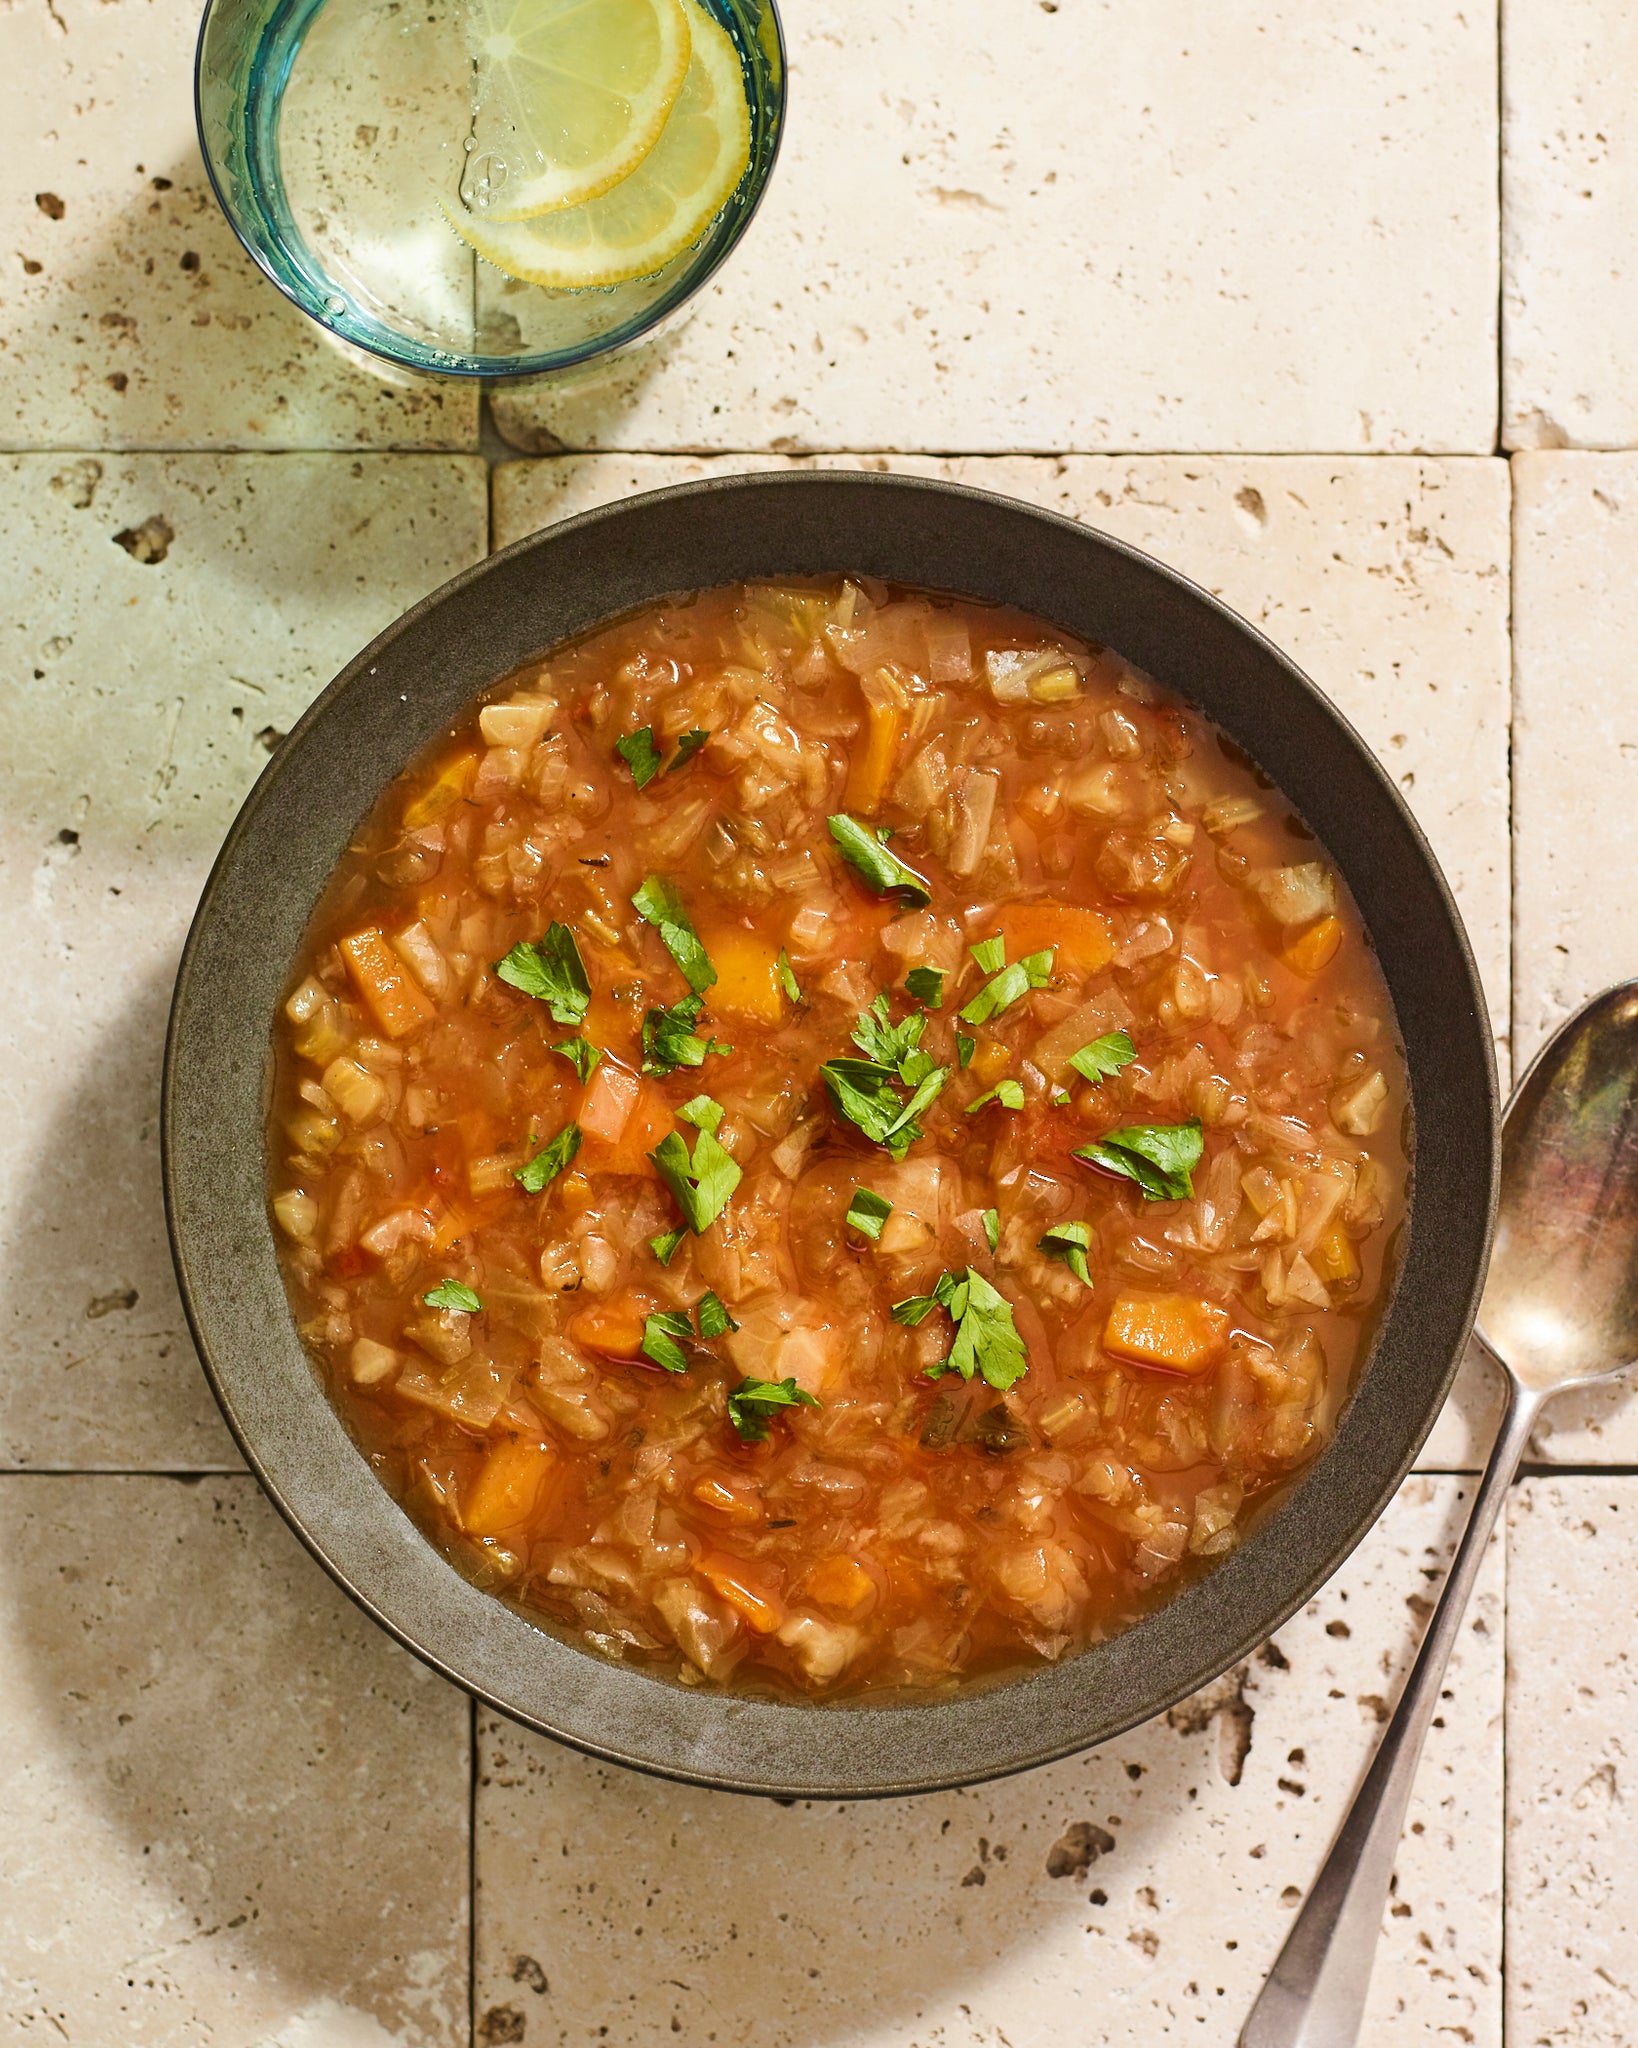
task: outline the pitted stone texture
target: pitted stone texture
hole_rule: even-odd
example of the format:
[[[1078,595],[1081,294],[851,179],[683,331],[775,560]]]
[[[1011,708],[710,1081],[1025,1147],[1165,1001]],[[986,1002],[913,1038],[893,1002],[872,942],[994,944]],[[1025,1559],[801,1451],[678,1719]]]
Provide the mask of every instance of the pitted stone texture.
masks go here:
[[[1507,2039],[1520,2044],[1574,2043],[1576,2048],[1626,2048],[1638,2035],[1638,1993],[1633,1966],[1638,1950],[1638,1870],[1633,1861],[1630,1810],[1638,1742],[1638,1477],[1544,1476],[1523,1482],[1511,1502],[1508,1553],[1507,1795]]]
[[[1385,761],[1434,846],[1459,900],[1489,996],[1505,1082],[1509,1001],[1509,819],[1508,480],[1504,463],[1493,459],[1238,457],[875,459],[832,457],[819,466],[862,466],[944,477],[1019,497],[1083,520],[1155,553],[1226,599],[1306,667]],[[503,466],[494,473],[495,543],[500,545],[576,511],[696,476],[801,465],[785,458],[557,457]],[[1430,1465],[1459,1466],[1481,1463],[1499,1413],[1486,1367],[1466,1365],[1455,1394],[1423,1454]]]
[[[1638,131],[1631,84],[1638,75],[1638,16],[1624,0],[1510,0],[1503,12],[1503,429],[1505,445],[1517,449],[1626,447],[1638,443]]]
[[[0,642],[8,706],[7,747],[0,765],[0,890],[9,908],[4,1063],[0,1073],[0,1359],[0,1464],[181,1468],[238,1463],[185,1332],[165,1241],[157,1160],[158,1081],[164,1023],[180,945],[220,838],[274,745],[337,668],[410,603],[485,551],[485,474],[478,458],[296,455],[0,458],[0,527],[10,535]]]
[[[1527,1061],[1561,1020],[1600,988],[1638,974],[1638,921],[1630,879],[1638,859],[1638,677],[1631,654],[1638,628],[1638,454],[1540,453],[1515,456],[1514,797],[1518,1059]],[[1638,1385],[1628,1381],[1560,1398],[1538,1429],[1534,1455],[1565,1463],[1638,1463]]]
[[[790,123],[761,214],[686,328],[595,385],[496,394],[500,431],[523,448],[1029,450],[1490,450],[1496,425],[1496,6],[1445,0],[1207,8],[1189,0],[1042,6],[1039,0],[920,0],[889,10],[858,0],[815,0],[784,15],[790,46]]]
[[[0,208],[0,448],[477,447],[478,393],[471,383],[402,379],[326,337],[261,274],[233,237],[210,189],[196,146],[191,73],[199,10],[187,5],[104,4],[104,0],[24,0],[0,14],[0,130],[12,147]]]
[[[710,2040],[725,2048],[927,2048],[1049,2048],[1049,2044],[1232,2044],[1380,1732],[1468,1506],[1463,1481],[1417,1477],[1325,1592],[1260,1654],[1169,1715],[1070,1762],[970,1792],[847,1806],[754,1802],[660,1783],[589,1762],[480,1712],[476,1847],[478,2037],[554,2046],[607,2034],[627,2048]],[[1418,1780],[1372,1987],[1366,2048],[1452,2037],[1486,2048],[1500,2042],[1501,1545],[1487,1560]]]
[[[307,1558],[246,1476],[176,1480],[16,1474],[0,1479],[0,1726],[0,1799],[7,1817],[0,1853],[0,2032],[10,2042],[73,2042],[109,2048],[453,2048],[467,2041],[469,1709],[466,1699],[391,1643]]]

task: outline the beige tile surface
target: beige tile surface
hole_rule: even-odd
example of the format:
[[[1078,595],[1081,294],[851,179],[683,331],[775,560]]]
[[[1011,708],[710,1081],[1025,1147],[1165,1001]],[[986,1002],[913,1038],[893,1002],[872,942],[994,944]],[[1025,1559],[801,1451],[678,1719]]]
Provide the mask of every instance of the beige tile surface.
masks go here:
[[[0,2032],[6,2040],[120,2048],[454,2048],[467,2037],[468,1702],[391,1643],[335,1589],[279,1523],[248,1477],[177,1480],[14,1475],[0,1479],[0,1726],[0,1807]]]
[[[875,459],[873,466],[944,476],[1005,492],[1085,520],[1162,556],[1240,609],[1309,670],[1389,765],[1451,878],[1487,985],[1504,1077],[1509,1007],[1509,829],[1508,482],[1505,463],[1492,459],[1257,457]],[[684,478],[780,464],[787,459],[583,456],[504,465],[494,473],[495,542],[498,546],[570,512]],[[1497,1414],[1486,1368],[1474,1362],[1424,1453],[1427,1463],[1453,1467],[1473,1463],[1489,1441]]]
[[[1577,2048],[1624,2048],[1638,2036],[1638,1874],[1633,1861],[1630,1807],[1634,1780],[1638,1679],[1638,1481],[1631,1474],[1528,1479],[1513,1497],[1508,1539],[1507,1820],[1507,2038],[1514,2044],[1575,2043]]]
[[[162,1032],[179,947],[220,837],[278,737],[339,665],[414,599],[484,552],[487,520],[483,467],[475,458],[297,456],[22,456],[0,461],[0,527],[13,537],[0,579],[6,743],[0,762],[0,890],[8,907],[10,960],[3,1006],[6,1053],[0,1080],[0,1464],[149,1467],[237,1463],[184,1332],[159,1204],[156,1116]]]
[[[629,2048],[686,2040],[733,2048],[966,2048],[1232,2042],[1340,1817],[1396,1689],[1467,1502],[1462,1481],[1412,1479],[1387,1518],[1315,1603],[1258,1656],[1187,1706],[1077,1760],[967,1793],[850,1806],[782,1806],[664,1785],[581,1759],[481,1714],[476,1848],[479,2039],[558,2045],[606,2036]],[[1451,2038],[1487,2048],[1500,2042],[1500,1767],[1502,1562],[1499,1543],[1488,1560],[1421,1776],[1387,1917],[1364,2041],[1372,2045]]]
[[[1032,450],[1189,449],[1490,450],[1496,418],[1496,6],[1454,0],[1282,0],[1256,9],[1153,0],[1136,12],[1107,0],[921,0],[890,10],[859,0],[810,0],[787,10],[791,112],[780,165],[748,239],[687,328],[626,374],[577,393],[502,394],[496,419],[519,445],[615,448]]]
[[[192,64],[200,8],[175,0],[18,0],[0,12],[0,134],[6,138],[7,171],[0,186],[0,448],[476,447],[478,399],[470,384],[394,386],[360,357],[345,356],[259,273],[231,234],[206,181],[193,133]]]
[[[1633,94],[1638,72],[1638,14],[1623,0],[1510,0],[1502,12],[1504,113],[1503,434],[1509,448],[1618,447],[1638,443],[1638,117]]]

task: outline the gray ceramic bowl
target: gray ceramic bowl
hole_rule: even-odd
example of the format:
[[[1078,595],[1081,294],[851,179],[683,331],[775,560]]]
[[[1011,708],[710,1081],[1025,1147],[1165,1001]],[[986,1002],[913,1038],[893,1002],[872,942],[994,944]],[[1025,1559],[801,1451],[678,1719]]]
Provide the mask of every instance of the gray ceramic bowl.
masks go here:
[[[234,824],[204,893],[178,976],[167,1049],[163,1125],[165,1194],[176,1266],[194,1337],[230,1428],[269,1495],[313,1554],[369,1613],[427,1662],[512,1717],[602,1758],[701,1784],[784,1796],[853,1797],[951,1786],[1005,1774],[1087,1748],[1168,1707],[1251,1651],[1331,1575],[1387,1505],[1440,1407],[1470,1328],[1487,1253],[1496,1172],[1496,1085],[1485,1006],[1457,909],[1427,846],[1387,776],[1322,695],[1260,634],[1192,584],[1131,548],[1074,523],[988,494],[909,478],[830,472],[729,477],[653,493],[563,522],[488,559],[415,607],[354,660],[314,703],[269,765]],[[658,595],[743,579],[843,570],[1017,605],[1121,652],[1215,718],[1291,799],[1340,864],[1373,935],[1403,1030],[1415,1117],[1415,1183],[1395,1293],[1333,1442],[1239,1550],[1138,1627],[1067,1662],[994,1689],[917,1705],[776,1706],[682,1687],[598,1659],[552,1637],[468,1584],[434,1551],[374,1478],[330,1406],[296,1337],[277,1266],[264,1193],[263,1133],[273,1016],[311,908],[350,836],[384,786],[474,695],[526,660]]]

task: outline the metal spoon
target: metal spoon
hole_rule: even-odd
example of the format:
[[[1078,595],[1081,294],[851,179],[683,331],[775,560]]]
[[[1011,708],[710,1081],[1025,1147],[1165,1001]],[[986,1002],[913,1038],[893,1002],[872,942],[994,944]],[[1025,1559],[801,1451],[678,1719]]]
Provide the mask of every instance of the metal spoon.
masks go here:
[[[1353,2048],[1363,2019],[1370,1974],[1414,1774],[1488,1537],[1544,1404],[1557,1392],[1612,1377],[1638,1361],[1638,981],[1608,989],[1565,1022],[1529,1067],[1504,1114],[1498,1227],[1478,1319],[1478,1339],[1507,1377],[1507,1410],[1435,1614],[1378,1752],[1239,2038],[1241,2048]]]

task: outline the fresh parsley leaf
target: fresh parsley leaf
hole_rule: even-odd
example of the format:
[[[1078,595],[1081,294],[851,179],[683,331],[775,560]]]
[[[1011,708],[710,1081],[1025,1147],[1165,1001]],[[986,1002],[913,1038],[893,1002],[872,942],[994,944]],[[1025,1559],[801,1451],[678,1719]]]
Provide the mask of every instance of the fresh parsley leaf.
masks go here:
[[[1023,1085],[1014,1078],[1008,1077],[998,1082],[993,1088],[967,1105],[966,1114],[971,1115],[993,1100],[1012,1111],[1024,1107],[1025,1097]]]
[[[714,1135],[719,1128],[725,1113],[722,1105],[703,1093],[692,1098],[675,1111],[675,1115],[702,1131]]]
[[[689,995],[670,1008],[651,1008],[646,1012],[642,1028],[643,1073],[654,1075],[670,1073],[680,1066],[700,1067],[708,1054],[728,1055],[734,1048],[719,1041],[700,1037],[693,1030],[703,1011],[703,999],[697,995]]]
[[[956,1327],[954,1343],[947,1357],[928,1369],[928,1376],[935,1379],[952,1370],[968,1381],[977,1373],[995,1390],[1003,1393],[1028,1371],[1028,1356],[1014,1321],[1011,1305],[988,1281],[969,1267],[962,1276],[946,1271],[930,1296],[911,1297],[892,1306],[891,1314],[898,1323],[916,1326],[936,1307],[945,1307]]]
[[[521,1168],[515,1170],[514,1176],[529,1193],[539,1194],[571,1162],[580,1148],[582,1133],[578,1124],[570,1122]]]
[[[794,1004],[800,1004],[803,1000],[802,992],[793,970],[786,950],[781,948],[778,955],[777,968],[781,986],[787,998]]]
[[[443,1310],[451,1310],[470,1314],[479,1312],[482,1307],[481,1299],[470,1287],[456,1280],[446,1278],[423,1295],[423,1301],[427,1306]]]
[[[919,1047],[927,1022],[925,1011],[912,1012],[896,1025],[891,1023],[887,995],[879,994],[867,1012],[859,1015],[852,1036],[853,1040],[871,1061],[887,1067],[898,1067]]]
[[[995,936],[972,946],[969,950],[983,973],[988,976],[997,973],[1005,963],[1005,943],[1003,937]]]
[[[1066,1091],[1060,1089],[1053,1092],[1051,1098],[1051,1106],[1056,1107],[1067,1107],[1072,1106],[1072,1099]]]
[[[885,1144],[888,1132],[903,1106],[894,1071],[868,1060],[843,1057],[824,1063],[819,1071],[836,1112],[857,1127],[873,1142]]]
[[[976,1047],[976,1038],[962,1032],[957,1028],[955,1035],[959,1067],[964,1070],[969,1066]]]
[[[590,986],[575,937],[568,928],[554,920],[540,941],[522,941],[493,967],[499,978],[527,995],[546,1002],[554,1022],[575,1026],[583,1020],[590,1003]]]
[[[1091,1226],[1083,1221],[1074,1221],[1052,1226],[1038,1241],[1038,1247],[1051,1259],[1064,1263],[1084,1285],[1092,1285],[1087,1255],[1091,1242]]]
[[[899,1115],[890,1126],[884,1141],[895,1159],[902,1159],[909,1146],[924,1134],[917,1120],[941,1091],[949,1075],[949,1068],[935,1066],[919,1081]]]
[[[615,747],[632,771],[637,788],[641,790],[660,770],[662,757],[656,745],[652,727],[645,726],[629,735],[616,740]]]
[[[962,1284],[960,1276],[948,1271],[941,1276],[930,1294],[909,1297],[891,1305],[890,1313],[893,1320],[909,1327],[916,1327],[937,1307],[949,1307]]]
[[[709,730],[693,729],[682,734],[678,740],[676,753],[666,769],[666,773],[672,773],[686,765],[711,737]]]
[[[910,970],[906,977],[906,988],[910,995],[930,1009],[936,1010],[942,1007],[945,974],[943,970],[927,967],[917,967]]]
[[[650,1239],[649,1246],[662,1266],[668,1266],[688,1232],[683,1225]]]
[[[999,1229],[998,1211],[993,1207],[983,1212],[983,1225],[985,1234],[991,1253],[996,1253],[998,1249]]]
[[[696,1317],[700,1336],[705,1339],[713,1339],[738,1330],[739,1326],[714,1291],[707,1291],[697,1304]]]
[[[1001,968],[958,1013],[964,1022],[975,1024],[986,1022],[1000,1014],[1031,989],[1042,987],[1050,980],[1055,948],[1047,948]]]
[[[1070,1056],[1069,1065],[1088,1082],[1096,1083],[1115,1074],[1135,1058],[1135,1047],[1129,1034],[1122,1029],[1101,1036]]]
[[[817,1409],[822,1405],[815,1397],[798,1387],[793,1376],[781,1382],[770,1382],[747,1377],[728,1395],[727,1406],[729,1418],[740,1438],[748,1442],[761,1442],[767,1439],[769,1419],[780,1408],[802,1405]]]
[[[551,1049],[570,1061],[583,1084],[590,1080],[602,1056],[601,1052],[582,1036],[576,1036],[554,1044]]]
[[[683,1345],[692,1341],[694,1333],[686,1314],[669,1310],[646,1315],[641,1350],[643,1355],[668,1372],[681,1373],[689,1369],[689,1356]]]
[[[656,928],[693,992],[701,996],[717,981],[717,975],[674,887],[662,877],[650,875],[631,899],[633,906],[644,919]]]
[[[683,1135],[672,1130],[648,1156],[677,1201],[689,1228],[697,1234],[709,1228],[723,1209],[741,1180],[741,1169],[714,1135],[716,1122],[708,1126],[701,1122],[691,1159]],[[706,1104],[720,1122],[721,1108],[702,1096],[695,1101]],[[686,1117],[691,1104],[676,1114]]]
[[[843,856],[873,892],[882,895],[898,892],[912,907],[925,905],[931,901],[931,887],[924,878],[888,850],[883,840],[859,821],[846,814],[829,816],[828,825],[832,837]]]
[[[845,1216],[845,1224],[873,1241],[879,1241],[883,1226],[894,1205],[884,1197],[867,1188],[857,1188],[854,1193]]]
[[[1197,1119],[1175,1126],[1150,1125],[1126,1127],[1107,1133],[1103,1138],[1075,1151],[1074,1156],[1109,1173],[1136,1181],[1146,1200],[1182,1200],[1192,1196],[1192,1171],[1199,1165],[1204,1147],[1202,1126]]]

